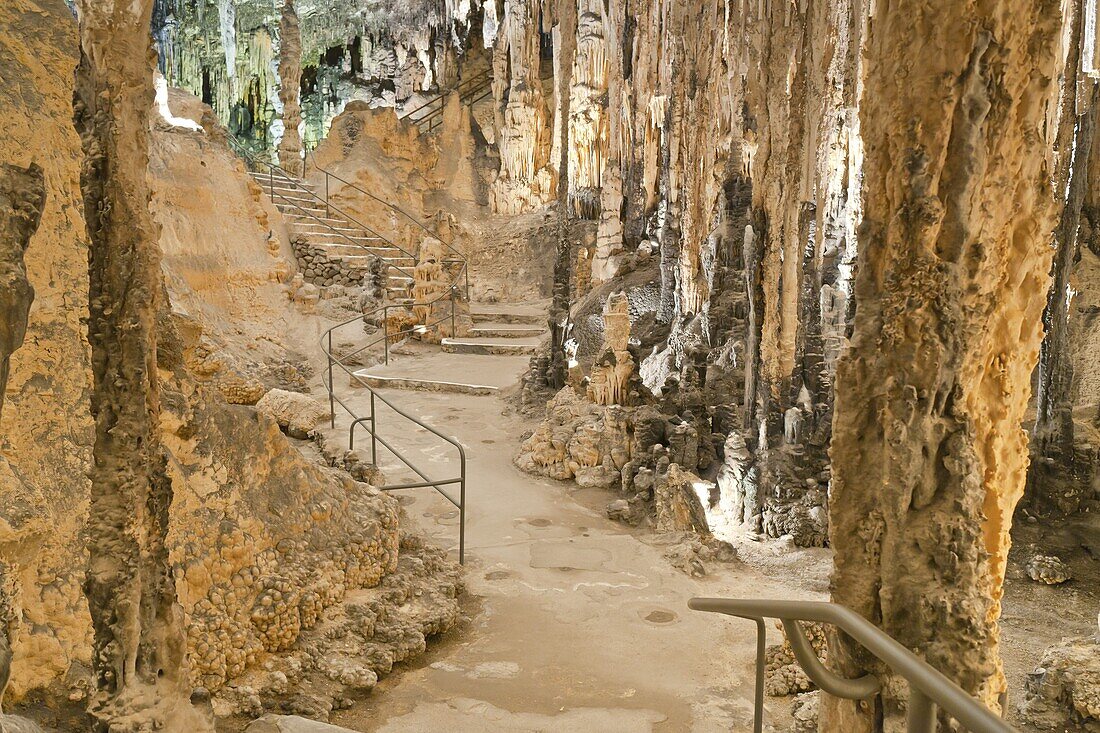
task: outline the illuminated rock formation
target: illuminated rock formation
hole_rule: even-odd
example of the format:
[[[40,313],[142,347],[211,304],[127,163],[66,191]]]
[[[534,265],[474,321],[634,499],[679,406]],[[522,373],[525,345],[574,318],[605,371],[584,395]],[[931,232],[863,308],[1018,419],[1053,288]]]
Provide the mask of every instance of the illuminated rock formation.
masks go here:
[[[301,84],[301,40],[299,19],[294,6],[294,0],[285,0],[282,10],[280,25],[279,74],[280,79],[279,96],[282,107],[282,117],[283,129],[278,148],[279,165],[291,175],[301,177],[304,171],[304,163],[302,159],[302,142],[299,127],[301,120],[300,90]]]
[[[877,14],[866,43],[867,74],[860,114],[865,146],[865,203],[855,295],[857,303],[852,344],[839,361],[832,456],[830,539],[836,556],[832,598],[866,616],[995,710],[1006,688],[998,652],[998,622],[1013,510],[1023,491],[1028,453],[1023,421],[1042,334],[1041,315],[1049,283],[1052,198],[1046,115],[1057,88],[1055,48],[1061,18],[1058,3],[1015,2],[992,8],[981,3],[927,2],[906,12]],[[822,706],[822,730],[873,731],[871,708],[825,696]],[[844,675],[877,668],[853,646],[835,637],[829,657]],[[887,682],[884,703],[887,719],[900,713],[893,686]],[[907,51],[924,48],[919,64]]]
[[[493,212],[515,214],[539,208],[549,202],[554,194],[554,178],[550,167],[551,131],[549,116],[543,96],[540,69],[539,1],[535,0],[507,0],[494,54],[494,95],[498,103],[496,124],[501,161],[500,173],[491,186],[490,199]]]
[[[587,393],[588,399],[598,405],[628,404],[628,387],[634,371],[634,361],[628,349],[630,334],[629,302],[623,292],[609,295],[604,311],[604,344],[590,372]]]

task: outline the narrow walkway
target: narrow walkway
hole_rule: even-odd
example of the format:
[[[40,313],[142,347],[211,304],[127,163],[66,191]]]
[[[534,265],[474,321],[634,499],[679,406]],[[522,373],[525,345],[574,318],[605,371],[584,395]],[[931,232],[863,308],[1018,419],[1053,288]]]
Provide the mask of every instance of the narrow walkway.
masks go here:
[[[606,518],[602,509],[610,499],[608,492],[528,476],[511,465],[523,433],[533,426],[517,416],[502,414],[505,405],[497,395],[401,392],[401,407],[461,441],[468,452],[467,572],[470,622],[433,642],[416,666],[384,680],[366,703],[334,716],[332,722],[359,731],[446,731],[452,733],[499,731],[751,731],[753,624],[690,612],[685,603],[693,595],[814,597],[820,594],[796,587],[785,572],[764,574],[739,563],[714,568],[716,574],[696,580],[670,566],[656,537],[646,530],[635,532]],[[457,543],[457,511],[430,489],[401,492],[400,498],[412,520],[425,535],[453,552]],[[446,471],[447,453],[429,434],[401,434],[401,446],[420,453],[423,464]],[[495,357],[510,364],[512,383],[522,374],[527,359]],[[456,354],[418,356],[426,364]],[[339,437],[346,440],[347,419],[337,422]],[[790,718],[772,713],[778,731]],[[807,585],[823,591],[815,572]],[[787,703],[768,700],[777,712]],[[350,399],[366,401],[365,390]]]

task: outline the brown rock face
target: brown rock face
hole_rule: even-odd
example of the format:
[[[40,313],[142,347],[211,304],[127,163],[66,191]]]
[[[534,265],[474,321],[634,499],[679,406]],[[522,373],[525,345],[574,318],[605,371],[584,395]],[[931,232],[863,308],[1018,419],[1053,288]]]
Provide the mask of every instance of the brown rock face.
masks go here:
[[[1055,85],[1055,38],[1061,18],[1057,2],[1020,1],[996,3],[927,2],[898,12],[879,9],[864,50],[867,71],[860,115],[866,152],[865,218],[860,232],[854,332],[850,349],[840,359],[833,433],[830,539],[835,550],[834,600],[860,612],[995,709],[1005,686],[997,651],[997,627],[1012,511],[1022,492],[1027,459],[1026,437],[1021,427],[1042,332],[1040,317],[1048,285],[1052,198],[1048,182],[1049,143],[1044,136],[1044,121]],[[822,730],[873,730],[875,712],[826,697]],[[846,674],[874,666],[841,640],[834,638],[830,656]],[[887,695],[882,712],[888,719],[897,713],[897,701]]]
[[[4,163],[0,168],[0,412],[2,412],[4,396],[9,374],[11,354],[23,344],[30,309],[34,296],[34,290],[27,277],[24,256],[31,237],[39,226],[45,202],[45,191],[42,168],[35,164],[25,169]]]
[[[98,696],[91,709],[102,731],[131,731],[195,726],[199,730],[213,729],[190,706],[182,617],[169,567],[166,539],[173,491],[159,434],[159,398],[156,321],[162,295],[158,228],[148,208],[148,113],[154,98],[152,79],[153,58],[149,33],[152,2],[84,2],[79,6],[81,54],[74,99],[75,119],[85,154],[81,180],[90,247],[89,272],[89,327],[94,383],[90,405],[96,426],[88,531],[89,560],[85,586],[94,632],[92,659]]]

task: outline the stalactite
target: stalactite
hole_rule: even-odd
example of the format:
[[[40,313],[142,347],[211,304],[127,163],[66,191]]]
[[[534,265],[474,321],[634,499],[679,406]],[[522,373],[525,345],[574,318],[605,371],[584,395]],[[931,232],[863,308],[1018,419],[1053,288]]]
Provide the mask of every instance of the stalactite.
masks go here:
[[[184,630],[165,544],[172,487],[159,434],[156,319],[162,296],[158,229],[148,208],[148,114],[154,99],[152,71],[156,62],[149,43],[151,0],[137,2],[84,0],[79,4],[81,59],[76,75],[75,120],[86,156],[80,177],[90,244],[90,311],[88,324],[94,381],[90,405],[96,428],[88,536],[89,559],[85,589],[94,628],[93,657],[96,693],[91,709],[102,731],[138,731],[158,728],[212,730],[212,725],[190,707]]]
[[[859,612],[994,709],[1006,688],[999,660],[997,627],[1013,509],[1022,492],[1027,456],[1023,419],[1042,332],[1040,317],[1049,281],[1051,213],[1050,163],[1043,123],[1053,90],[1060,9],[1056,1],[1015,0],[994,5],[937,1],[876,15],[866,42],[867,72],[859,117],[866,147],[864,221],[861,225],[853,338],[839,365],[831,451],[830,538],[835,555],[832,599]],[[898,687],[887,681],[880,707],[824,698],[822,730],[879,730],[899,713]],[[878,666],[838,636],[830,641],[830,662],[847,677]]]

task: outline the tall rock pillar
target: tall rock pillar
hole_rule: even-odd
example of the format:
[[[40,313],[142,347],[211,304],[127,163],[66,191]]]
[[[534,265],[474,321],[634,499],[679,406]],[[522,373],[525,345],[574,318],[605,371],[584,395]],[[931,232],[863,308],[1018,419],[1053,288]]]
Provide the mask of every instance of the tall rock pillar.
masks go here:
[[[154,99],[150,18],[153,0],[79,0],[81,55],[74,98],[75,121],[85,155],[80,177],[89,239],[89,340],[92,351],[93,384],[91,409],[95,424],[90,513],[87,528],[89,556],[85,589],[93,624],[93,667],[96,691],[90,706],[98,731],[213,730],[190,705],[183,625],[165,542],[172,488],[160,439],[156,320],[163,293],[157,227],[149,209],[150,191],[147,180],[149,112]]]
[[[299,127],[301,120],[300,89],[301,85],[301,38],[299,20],[294,5],[294,0],[285,0],[282,12],[280,26],[280,55],[279,64],[280,86],[279,96],[283,107],[282,115],[284,130],[279,144],[278,153],[280,166],[290,173],[297,176],[303,175],[302,143]]]
[[[1022,425],[1042,334],[1041,316],[1049,283],[1053,221],[1046,116],[1055,91],[1060,8],[1056,0],[929,0],[896,8],[879,5],[871,21],[865,48],[865,83],[860,115],[865,151],[865,215],[859,234],[853,336],[839,363],[831,454],[830,537],[835,554],[832,600],[856,610],[996,710],[1005,690],[997,632],[1012,512],[1024,488],[1028,443]],[[905,685],[890,686],[877,704],[865,707],[827,697],[822,708],[822,731],[872,731],[899,714],[904,703],[892,696]],[[830,657],[842,673],[885,672],[842,638],[831,639]]]

